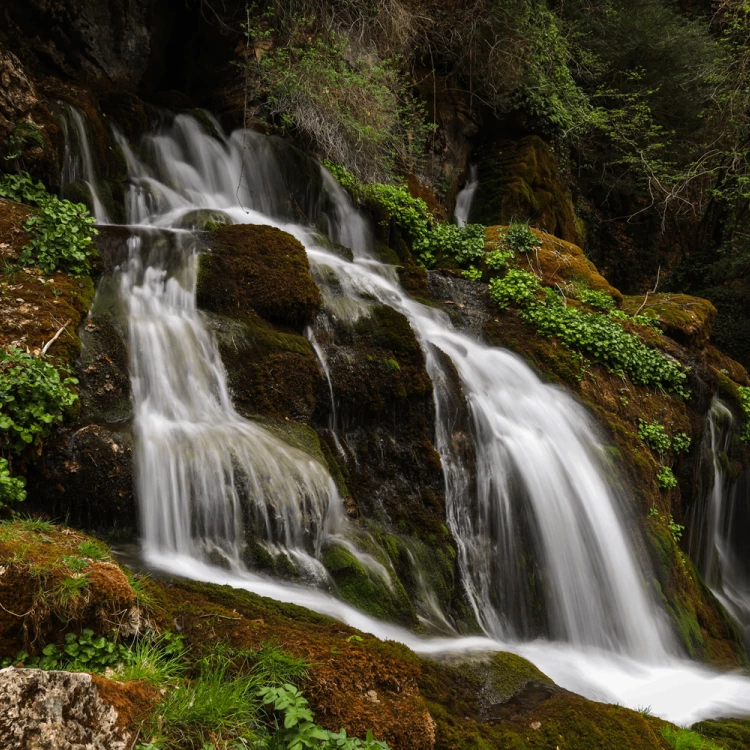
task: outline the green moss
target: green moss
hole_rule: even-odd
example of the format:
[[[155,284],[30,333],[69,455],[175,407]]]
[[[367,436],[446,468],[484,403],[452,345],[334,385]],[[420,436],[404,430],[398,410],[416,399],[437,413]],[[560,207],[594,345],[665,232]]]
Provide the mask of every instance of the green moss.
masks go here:
[[[494,694],[496,702],[504,702],[516,695],[531,682],[541,682],[552,683],[551,679],[530,662],[515,654],[507,652],[497,652],[490,657],[490,665],[491,671],[488,683]]]
[[[287,326],[299,332],[314,317],[321,304],[320,292],[311,275],[305,249],[294,237],[273,227],[250,225],[232,225],[218,228],[211,236],[210,246],[213,252],[200,257],[197,285],[197,302],[201,309],[233,317],[241,320],[256,313],[270,322]]]
[[[488,225],[507,224],[516,221],[527,221],[564,240],[578,244],[580,240],[574,209],[558,174],[556,157],[549,146],[537,136],[528,136],[515,141],[501,141],[481,146],[478,154],[479,172],[479,184],[472,207],[470,220]]]
[[[391,580],[391,587],[377,574],[368,572],[362,564],[343,546],[335,544],[329,546],[324,553],[322,561],[335,583],[340,597],[357,608],[373,616],[386,620],[412,625],[416,625],[416,617],[408,597],[399,580]]]
[[[745,750],[750,747],[750,719],[726,719],[715,721],[703,721],[693,725],[691,730],[714,741],[721,747],[731,750]]]
[[[276,421],[288,419],[308,423],[316,406],[321,377],[314,351],[308,340],[297,334],[280,331],[256,315],[251,314],[238,321],[225,316],[209,315],[208,320],[216,336],[235,406],[240,413],[248,417],[264,417]]]

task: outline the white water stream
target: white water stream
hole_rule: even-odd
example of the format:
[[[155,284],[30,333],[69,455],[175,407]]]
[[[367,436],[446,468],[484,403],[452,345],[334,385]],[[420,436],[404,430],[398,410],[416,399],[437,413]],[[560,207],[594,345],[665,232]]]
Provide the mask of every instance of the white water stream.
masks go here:
[[[471,165],[469,169],[469,177],[466,183],[456,196],[456,203],[454,211],[454,218],[457,226],[462,227],[468,223],[472,204],[478,185],[478,172],[477,165]]]
[[[505,351],[486,347],[452,327],[445,313],[416,303],[400,289],[394,269],[373,259],[367,225],[327,172],[323,176],[323,190],[334,209],[329,218],[332,238],[354,250],[354,263],[318,247],[313,230],[290,220],[288,190],[280,176],[278,155],[264,137],[240,132],[228,137],[208,135],[194,119],[179,115],[170,127],[145,140],[139,156],[122,141],[132,181],[127,206],[132,232],[129,261],[120,270],[121,289],[129,308],[131,365],[135,405],[137,490],[142,512],[145,557],[150,564],[175,574],[237,586],[334,616],[379,637],[397,639],[424,654],[502,649],[524,654],[560,684],[592,698],[651,708],[656,714],[684,724],[707,716],[750,714],[750,681],[741,675],[721,675],[677,657],[662,612],[649,597],[626,530],[618,499],[608,486],[609,464],[586,411],[561,390],[542,383],[520,359]],[[375,300],[405,313],[421,342],[435,387],[438,430],[436,442],[444,463],[449,524],[459,544],[460,564],[467,596],[487,637],[423,638],[360,613],[318,589],[295,586],[255,575],[243,565],[243,531],[248,526],[272,552],[289,556],[315,580],[326,579],[318,556],[325,539],[349,540],[348,527],[334,483],[320,464],[234,411],[216,344],[195,306],[196,257],[191,233],[178,229],[187,213],[204,208],[224,211],[234,222],[269,224],[290,232],[303,242],[313,267],[336,275],[336,290],[323,286],[324,297],[335,314],[356,317]],[[553,641],[523,641],[526,603],[517,561],[521,552],[517,532],[522,520],[530,529],[544,571]],[[471,414],[480,481],[472,488],[468,471],[454,451],[446,367],[437,350],[449,356],[458,371]],[[373,571],[377,563],[361,554],[360,560]]]

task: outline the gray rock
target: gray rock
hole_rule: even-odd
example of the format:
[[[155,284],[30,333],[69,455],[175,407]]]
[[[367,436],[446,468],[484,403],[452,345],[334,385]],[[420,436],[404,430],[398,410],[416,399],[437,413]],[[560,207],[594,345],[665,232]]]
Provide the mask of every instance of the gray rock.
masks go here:
[[[131,733],[117,725],[118,711],[102,699],[97,686],[90,674],[10,668],[0,670],[0,703],[3,707],[0,717],[0,746],[5,750],[128,750],[131,744]]]

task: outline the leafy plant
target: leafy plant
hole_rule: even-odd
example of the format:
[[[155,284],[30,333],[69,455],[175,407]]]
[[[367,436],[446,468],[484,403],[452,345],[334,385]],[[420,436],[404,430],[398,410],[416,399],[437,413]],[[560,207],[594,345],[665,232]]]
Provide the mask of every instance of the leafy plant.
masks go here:
[[[672,442],[672,448],[675,453],[688,453],[691,443],[690,437],[685,432],[678,432],[673,435]]]
[[[59,269],[75,276],[85,275],[90,269],[90,257],[93,253],[92,238],[96,231],[93,227],[96,220],[89,213],[85,205],[62,200],[48,193],[40,183],[35,183],[27,173],[15,175],[4,175],[0,180],[0,196],[33,204],[39,208],[25,221],[24,228],[30,238],[30,243],[23,248],[20,260],[21,264],[38,266],[46,273],[52,273]]]
[[[662,466],[657,475],[658,484],[663,489],[671,489],[677,486],[677,481],[671,469],[666,466]]]
[[[478,281],[482,279],[482,273],[479,269],[474,266],[470,266],[470,267],[462,272],[462,277],[474,281]]]
[[[4,458],[0,458],[0,509],[12,502],[20,502],[26,499],[26,493],[25,489],[26,481],[24,477],[11,477],[8,461]]]
[[[542,241],[533,233],[528,224],[522,223],[514,223],[500,235],[500,241],[509,249],[515,252],[525,254],[533,251],[542,245]]]
[[[62,646],[47,644],[39,656],[31,656],[25,651],[19,652],[15,658],[6,657],[2,663],[3,668],[20,662],[23,666],[51,670],[57,670],[102,672],[108,668],[113,668],[131,658],[131,652],[123,645],[116,642],[113,635],[107,636],[97,636],[91,629],[84,629],[81,634],[67,633]]]
[[[501,310],[506,309],[512,303],[523,305],[535,301],[542,288],[538,279],[533,273],[518,269],[510,269],[503,278],[492,279],[489,284],[489,294]]]
[[[611,296],[605,292],[588,289],[583,289],[580,293],[580,299],[583,303],[602,311],[607,312],[615,309],[615,301]]]
[[[496,248],[486,252],[484,260],[489,270],[498,271],[506,270],[510,262],[514,257],[513,251],[505,248]]]
[[[639,419],[638,432],[638,436],[660,455],[666,454],[670,449],[671,445],[671,441],[662,424],[657,421],[649,423]]]
[[[468,224],[463,227],[448,223],[440,223],[430,227],[414,240],[413,247],[417,253],[429,252],[433,254],[440,254],[455,259],[459,266],[477,262],[484,257],[484,240],[485,226],[476,224]]]
[[[0,445],[17,452],[49,435],[52,424],[62,421],[65,413],[75,402],[78,397],[73,388],[77,380],[71,377],[62,379],[56,368],[47,362],[37,358],[15,347],[0,350],[0,404],[2,408],[0,415]]]

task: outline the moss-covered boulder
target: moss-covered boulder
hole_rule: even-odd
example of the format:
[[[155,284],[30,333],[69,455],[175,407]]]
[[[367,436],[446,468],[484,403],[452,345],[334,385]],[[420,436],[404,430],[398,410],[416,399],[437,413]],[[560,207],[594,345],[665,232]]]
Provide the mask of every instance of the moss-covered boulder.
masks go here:
[[[471,209],[470,221],[488,225],[507,224],[514,221],[526,221],[567,242],[580,244],[581,237],[572,203],[559,175],[556,157],[550,146],[537,136],[527,136],[517,140],[494,141],[480,147],[475,157],[478,167],[479,182]]]
[[[622,309],[631,316],[638,312],[655,317],[666,334],[684,346],[691,348],[704,348],[710,340],[713,324],[717,314],[717,310],[712,303],[705,299],[681,294],[658,293],[641,296],[627,296],[623,298]]]
[[[310,274],[309,265],[303,245],[292,236],[273,227],[250,225],[223,226],[212,234],[208,242],[211,252],[201,256],[197,293],[198,305],[201,309],[239,319],[251,317],[253,312],[272,323],[286,326],[298,332],[313,319],[321,303],[320,292]]]
[[[143,624],[137,596],[125,574],[113,560],[106,546],[94,539],[72,529],[58,527],[44,521],[28,519],[0,523],[0,640],[0,658],[13,657],[21,650],[40,652],[46,643],[62,644],[66,631],[80,632],[80,628],[89,627],[97,633],[108,633],[114,629],[124,634],[136,632]]]
[[[241,320],[215,315],[209,316],[209,323],[217,338],[219,349],[226,371],[234,405],[241,414],[247,417],[264,417],[283,420],[287,418],[308,424],[316,407],[319,392],[324,386],[319,366],[313,349],[308,340],[301,335],[279,330],[255,314],[251,313]]]

